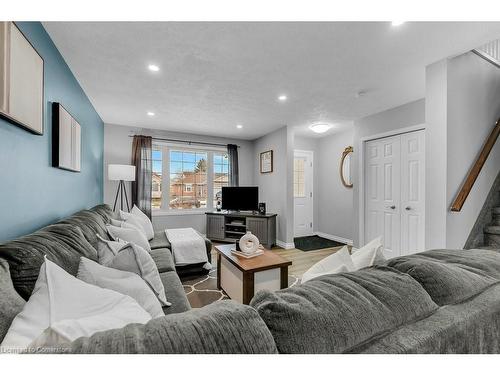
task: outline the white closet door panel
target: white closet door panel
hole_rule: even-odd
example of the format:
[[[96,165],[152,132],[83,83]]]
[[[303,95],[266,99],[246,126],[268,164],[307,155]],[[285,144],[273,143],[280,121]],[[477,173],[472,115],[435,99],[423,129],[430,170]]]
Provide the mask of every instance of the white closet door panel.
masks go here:
[[[365,243],[379,236],[382,236],[385,250],[385,254],[388,258],[400,255],[401,238],[400,233],[400,184],[399,180],[400,172],[400,136],[395,136],[378,140],[370,141],[365,144],[365,228]]]
[[[425,249],[425,161],[425,132],[422,130],[420,131],[408,133],[401,136],[401,200],[402,210],[401,221],[402,225],[401,229],[402,253],[404,255],[422,251]]]

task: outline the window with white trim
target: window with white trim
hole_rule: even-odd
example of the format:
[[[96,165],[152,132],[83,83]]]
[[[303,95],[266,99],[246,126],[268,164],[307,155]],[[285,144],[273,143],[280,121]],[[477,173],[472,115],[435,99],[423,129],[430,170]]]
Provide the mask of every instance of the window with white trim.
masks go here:
[[[194,210],[203,210],[215,208],[218,198],[220,198],[222,186],[228,186],[229,161],[227,153],[224,149],[186,147],[162,143],[153,143],[153,202],[152,207],[157,211]],[[157,187],[159,191],[155,191]]]

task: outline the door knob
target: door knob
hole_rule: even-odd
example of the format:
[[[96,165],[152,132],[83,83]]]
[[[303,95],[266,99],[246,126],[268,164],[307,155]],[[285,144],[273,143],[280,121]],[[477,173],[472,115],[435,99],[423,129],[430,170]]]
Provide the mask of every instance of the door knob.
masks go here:
[[[386,207],[392,209],[394,210],[396,207],[395,205],[391,205],[391,206]]]
[[[411,211],[411,207],[409,206],[405,207],[405,210],[409,211],[410,209]]]

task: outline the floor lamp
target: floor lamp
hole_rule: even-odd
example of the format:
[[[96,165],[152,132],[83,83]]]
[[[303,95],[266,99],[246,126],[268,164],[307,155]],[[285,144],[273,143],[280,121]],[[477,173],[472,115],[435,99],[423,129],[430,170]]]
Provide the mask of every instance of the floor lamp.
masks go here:
[[[120,195],[120,205],[122,211],[124,207],[123,202],[124,195],[128,213],[130,211],[129,202],[124,181],[135,181],[135,166],[130,165],[108,164],[108,179],[112,181],[119,181],[119,183],[114,202],[113,211],[115,211],[118,199],[118,195]]]

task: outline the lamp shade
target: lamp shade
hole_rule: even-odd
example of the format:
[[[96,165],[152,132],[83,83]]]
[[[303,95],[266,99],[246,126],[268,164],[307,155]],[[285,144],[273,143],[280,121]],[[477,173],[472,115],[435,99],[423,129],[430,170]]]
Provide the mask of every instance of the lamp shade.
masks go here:
[[[112,180],[135,181],[135,172],[136,166],[131,165],[108,164],[108,180]]]

